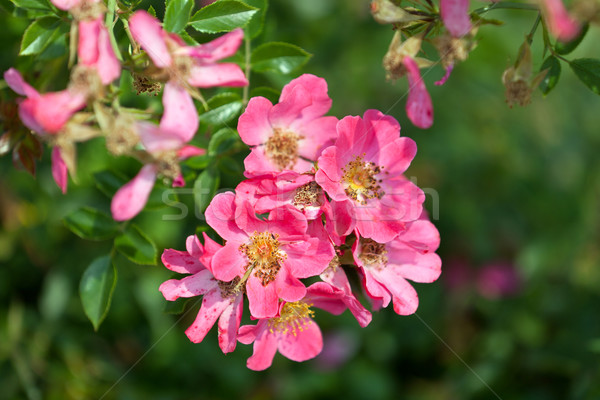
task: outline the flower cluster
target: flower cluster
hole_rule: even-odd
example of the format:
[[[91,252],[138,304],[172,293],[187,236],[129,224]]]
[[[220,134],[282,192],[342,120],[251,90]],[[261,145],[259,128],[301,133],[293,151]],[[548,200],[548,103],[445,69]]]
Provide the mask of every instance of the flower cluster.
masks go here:
[[[276,105],[261,97],[253,97],[239,120],[238,129],[241,140],[252,148],[245,162],[245,179],[234,191],[216,195],[205,212],[206,221],[224,241],[222,246],[204,234],[204,245],[194,235],[188,238],[186,251],[166,250],[161,260],[172,271],[191,275],[179,280],[171,278],[159,287],[167,300],[204,295],[196,321],[185,332],[192,342],[200,342],[218,319],[219,345],[224,353],[233,351],[237,341],[255,346],[247,364],[250,369],[261,370],[269,367],[277,350],[291,360],[302,361],[315,357],[323,348],[321,332],[314,319],[316,307],[336,315],[348,308],[363,328],[371,322],[371,314],[359,301],[345,272],[355,270],[364,293],[374,310],[391,304],[396,313],[403,315],[414,313],[418,305],[417,292],[407,281],[432,282],[441,274],[441,262],[435,252],[439,244],[439,233],[423,212],[424,193],[404,175],[416,152],[416,145],[410,138],[400,136],[400,126],[396,120],[375,110],[367,110],[363,117],[348,116],[340,120],[324,114],[332,107],[325,80],[306,73],[285,86]],[[257,324],[240,326],[245,297],[252,320]]]

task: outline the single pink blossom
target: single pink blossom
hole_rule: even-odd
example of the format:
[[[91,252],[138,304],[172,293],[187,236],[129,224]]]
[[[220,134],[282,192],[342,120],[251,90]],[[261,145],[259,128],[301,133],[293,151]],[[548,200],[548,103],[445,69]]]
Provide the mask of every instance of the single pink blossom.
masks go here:
[[[112,47],[107,29],[103,24],[101,16],[93,20],[81,20],[79,23],[79,30],[78,53],[79,61],[82,65],[93,68],[97,71],[102,83],[106,85],[110,83],[120,76],[121,66],[116,56]]]
[[[406,105],[406,112],[409,118],[414,125],[423,129],[427,129],[431,127],[433,123],[433,108],[431,99],[429,94],[420,74],[420,70],[416,62],[409,56],[403,58],[403,63],[407,71],[407,75],[409,87],[408,97]]]
[[[469,0],[440,0],[440,11],[442,20],[446,28],[453,37],[461,37],[467,34],[471,31],[472,27],[469,14]]]
[[[248,202],[237,202],[234,193],[223,193],[214,197],[205,214],[207,223],[222,237],[226,240],[225,246],[215,254],[211,264],[214,275],[219,281],[230,282],[237,276],[243,275],[251,313],[254,318],[271,318],[277,313],[279,299],[291,302],[301,300],[306,293],[306,288],[300,279],[318,275],[327,267],[334,254],[334,249],[330,242],[307,234],[308,224],[305,216],[293,207],[282,207],[271,212],[267,220],[258,219],[254,210]]]
[[[52,174],[55,181],[61,190],[64,195],[67,190],[68,174],[68,170],[66,165],[62,157],[61,151],[59,147],[54,147],[52,150],[51,162],[52,166]]]
[[[277,351],[290,360],[300,362],[316,357],[321,351],[323,347],[323,338],[319,328],[312,318],[315,312],[311,310],[311,306],[321,308],[335,315],[342,313],[346,308],[345,304],[338,298],[331,295],[334,290],[331,286],[323,282],[319,282],[310,286],[306,292],[306,296],[296,302],[280,302],[277,314],[270,318],[259,319],[258,324],[241,326],[238,333],[238,340],[244,344],[254,343],[253,348],[253,354],[247,361],[248,368],[259,371],[266,369],[270,366]]]
[[[335,127],[338,120],[332,116],[323,116],[329,111],[332,102],[327,93],[327,82],[323,79],[307,73],[289,82],[283,89],[278,104],[274,105],[265,97],[255,97],[250,100],[245,111],[239,118],[238,129],[242,141],[252,147],[251,153],[245,160],[245,175],[249,177],[286,170],[291,170],[301,173],[310,171],[323,149],[333,143],[336,137]]]
[[[569,15],[562,1],[560,0],[541,0],[542,7],[544,11],[549,30],[560,42],[568,42],[574,39],[580,31],[580,23]]]
[[[163,253],[162,260],[167,269],[180,273],[192,274],[180,280],[171,279],[160,285],[159,289],[167,301],[173,301],[181,297],[188,298],[203,295],[202,304],[194,323],[185,331],[188,338],[195,343],[201,342],[218,319],[218,334],[219,346],[224,353],[232,352],[236,346],[237,331],[240,325],[243,309],[243,291],[235,289],[235,283],[227,283],[216,280],[210,269],[210,259],[222,246],[212,240],[204,233],[204,247],[195,235],[188,237],[186,243],[187,252],[166,249]]]
[[[180,37],[175,34],[164,31],[161,26],[159,21],[145,11],[139,10],[132,15],[129,20],[130,29],[133,37],[147,53],[150,58],[157,67],[169,69],[173,78],[186,82],[192,86],[204,88],[219,86],[231,86],[236,87],[248,85],[248,81],[240,67],[234,63],[217,63],[217,61],[235,54],[243,39],[243,31],[238,28],[210,42],[196,46],[187,46]]]
[[[358,237],[353,247],[354,260],[360,269],[366,293],[378,303],[385,308],[392,299],[394,311],[401,315],[408,315],[414,313],[418,306],[418,297],[414,288],[408,283],[407,279],[417,282],[428,283],[435,281],[441,275],[441,261],[438,255],[434,253],[439,245],[439,233],[431,222],[424,220],[417,220],[407,225],[407,229],[390,242],[386,243],[379,243],[371,239]]]
[[[40,94],[33,88],[25,82],[19,72],[12,67],[4,73],[4,78],[8,85],[12,89],[17,93],[27,97],[19,103],[19,115],[22,121],[26,126],[40,135],[53,134],[58,133],[75,112],[86,106],[86,100],[83,94],[67,89],[62,91]]]
[[[521,285],[521,278],[513,265],[506,263],[493,263],[485,266],[479,270],[476,280],[476,288],[480,295],[489,299],[497,299],[514,295],[519,292]]]
[[[147,201],[157,176],[160,171],[160,158],[169,153],[174,155],[170,162],[183,159],[193,155],[203,154],[205,150],[184,145],[192,139],[198,127],[199,121],[196,109],[190,96],[186,90],[169,81],[165,86],[163,98],[164,113],[158,126],[149,122],[140,121],[135,124],[135,128],[145,149],[151,154],[155,154],[158,162],[145,165],[131,181],[119,189],[113,198],[111,204],[111,210],[114,219],[120,221],[131,219],[143,209]],[[182,185],[182,179],[178,175],[175,179],[175,185]]]
[[[405,224],[418,218],[421,213],[424,196],[421,190],[403,176],[416,153],[416,144],[408,137],[399,137],[400,127],[395,119],[376,110],[369,110],[364,113],[364,118],[348,116],[341,120],[337,126],[338,138],[334,145],[324,150],[318,161],[319,169],[316,174],[316,181],[331,198],[331,218],[337,226],[337,234],[341,236],[347,235],[356,228],[360,236],[368,238],[384,243],[392,239],[405,229]]]

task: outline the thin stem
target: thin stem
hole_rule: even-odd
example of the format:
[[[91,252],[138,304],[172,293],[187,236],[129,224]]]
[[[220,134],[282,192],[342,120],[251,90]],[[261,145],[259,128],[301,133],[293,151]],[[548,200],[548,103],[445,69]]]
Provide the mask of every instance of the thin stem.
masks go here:
[[[531,45],[533,40],[533,37],[541,21],[541,13],[538,13],[537,17],[531,30],[529,34],[527,35],[526,40],[527,40],[529,45]]]
[[[250,72],[251,55],[250,51],[251,49],[250,44],[250,40],[249,38],[245,38],[244,43],[245,41],[245,74],[247,79],[249,80]],[[248,85],[243,88],[243,104],[245,105],[248,103],[249,99],[249,85]]]
[[[132,55],[133,54],[139,53],[139,47],[137,43],[134,39],[132,35],[129,27],[128,20],[124,18],[120,18],[121,21],[123,25],[125,31],[133,47]]]
[[[511,1],[499,2],[477,9],[472,12],[480,15],[492,10],[499,9],[529,10],[535,11],[539,11],[539,7],[533,4],[512,2]]]
[[[105,24],[108,30],[109,34],[110,41],[116,56],[122,63],[123,59],[114,34],[115,14],[116,4],[117,0],[108,0],[107,6],[108,10],[106,14],[105,20]]]

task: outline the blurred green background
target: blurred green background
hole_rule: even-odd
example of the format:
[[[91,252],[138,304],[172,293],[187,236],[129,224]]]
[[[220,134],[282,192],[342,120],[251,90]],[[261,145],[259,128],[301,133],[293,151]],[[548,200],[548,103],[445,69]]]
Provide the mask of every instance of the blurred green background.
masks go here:
[[[362,330],[348,313],[335,318],[317,310],[316,318],[326,338],[324,354],[300,365],[277,355],[270,370],[255,373],[244,366],[252,347],[240,345],[232,355],[221,354],[214,329],[201,344],[191,344],[182,332],[192,322],[199,304],[192,304],[183,316],[166,314],[158,285],[172,275],[162,266],[138,266],[119,256],[116,261],[119,277],[110,312],[97,333],[84,315],[78,294],[80,276],[93,258],[109,253],[112,243],[83,241],[63,225],[62,217],[85,204],[108,211],[110,200],[95,187],[93,173],[112,167],[132,178],[140,164],[106,155],[101,138],[78,147],[78,183],[70,182],[68,195],[62,196],[51,178],[47,148],[35,178],[13,168],[9,154],[0,158],[0,399],[313,399],[596,399],[600,398],[600,214],[600,99],[578,81],[565,63],[558,87],[544,99],[537,90],[529,107],[511,109],[505,104],[501,75],[515,58],[519,46],[536,18],[532,11],[495,11],[487,16],[507,21],[502,27],[482,26],[477,35],[479,46],[458,66],[445,86],[432,85],[444,74],[439,66],[422,72],[434,102],[435,123],[427,132],[413,127],[404,115],[406,81],[387,82],[381,62],[393,33],[389,26],[377,25],[370,16],[367,1],[285,0],[271,3],[264,34],[256,42],[275,40],[297,44],[314,55],[302,71],[325,77],[333,103],[333,116],[358,115],[373,107],[399,119],[403,134],[416,140],[419,151],[408,173],[428,193],[427,206],[442,237],[443,276],[433,284],[415,284],[421,300],[417,315],[400,317],[388,309],[375,313],[372,324]],[[9,1],[1,0],[0,69],[17,68],[56,76],[44,90],[62,89],[66,82],[65,57],[53,62],[18,56],[19,40],[30,19],[13,17]],[[136,221],[160,248],[184,249],[185,238],[203,224],[192,213],[182,221],[163,219],[179,213],[171,207],[143,212]],[[600,54],[599,28],[593,26],[580,47],[567,58],[596,57]],[[281,87],[294,76],[252,75],[251,84]],[[232,188],[241,178],[241,170],[223,162],[222,188]],[[542,64],[540,32],[533,41],[534,69]],[[123,99],[144,107],[159,107],[159,98]],[[15,99],[7,88],[1,91],[2,102]],[[192,207],[192,194],[182,194],[179,199]],[[162,14],[160,1],[154,7]]]

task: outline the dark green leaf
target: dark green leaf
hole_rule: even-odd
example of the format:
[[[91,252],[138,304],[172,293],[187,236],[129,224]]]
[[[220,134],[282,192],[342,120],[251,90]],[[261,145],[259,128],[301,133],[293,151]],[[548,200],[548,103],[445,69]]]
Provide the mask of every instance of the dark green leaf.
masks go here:
[[[265,16],[268,6],[268,0],[243,0],[243,2],[250,6],[257,8],[258,12],[254,14],[245,29],[246,38],[247,37],[251,39],[257,37],[261,33],[263,29]]]
[[[111,198],[112,198],[118,189],[122,186],[127,183],[127,179],[123,176],[115,172],[109,170],[105,170],[94,174],[94,179],[97,187],[102,193]]]
[[[220,125],[225,124],[238,116],[242,109],[243,105],[242,100],[238,94],[234,93],[222,93],[215,96],[208,101],[208,105],[210,110],[200,115],[200,119],[201,123],[211,125]]]
[[[220,0],[203,8],[196,12],[189,23],[192,27],[201,32],[210,33],[228,32],[240,27],[245,27],[253,16],[258,10],[255,8],[235,0]]]
[[[218,169],[213,166],[206,169],[199,175],[194,184],[194,199],[197,211],[204,212],[204,211],[214,196],[219,185],[220,178]]]
[[[311,56],[309,53],[297,46],[288,43],[278,42],[270,42],[257,47],[252,53],[251,58],[252,70],[260,72],[272,71],[287,74],[305,64]]]
[[[557,42],[555,46],[555,50],[557,54],[565,55],[570,53],[577,48],[585,36],[588,30],[589,26],[587,23],[581,29],[580,33],[574,39],[570,41],[565,43],[561,42]]]
[[[200,44],[193,38],[184,30],[183,31],[179,32],[179,36],[183,39],[186,44],[192,46],[196,46]]]
[[[570,66],[580,80],[589,88],[595,93],[600,95],[600,60],[587,58],[583,58],[581,59],[577,59],[570,62]]]
[[[14,5],[21,8],[29,10],[37,10],[44,11],[53,12],[53,9],[47,0],[10,0]]]
[[[148,9],[148,13],[154,17],[156,18],[157,16],[156,17],[156,12],[153,6],[151,4]]]
[[[71,213],[64,218],[65,225],[74,233],[81,238],[89,240],[104,240],[113,237],[118,231],[119,225],[108,215],[96,209],[88,207],[83,207]]]
[[[163,24],[165,30],[171,32],[177,33],[183,30],[189,21],[194,2],[193,0],[167,0],[166,9]]]
[[[155,243],[135,225],[131,224],[124,232],[115,238],[114,245],[117,250],[131,261],[138,264],[147,265],[156,265],[157,251]]]
[[[212,135],[209,143],[208,150],[208,155],[213,156],[218,155],[228,150],[232,147],[234,143],[240,140],[238,133],[234,130],[229,128],[225,128],[218,131]]]
[[[219,159],[218,167],[222,174],[227,175],[243,178],[243,174],[244,170],[242,164],[231,157],[225,156]]]
[[[192,157],[185,161],[184,163],[188,166],[193,169],[203,169],[205,168],[214,161],[214,158],[206,154],[204,155],[203,155]]]
[[[22,55],[33,55],[41,53],[56,37],[59,33],[60,20],[54,17],[43,17],[30,24],[24,33],[19,54]]]
[[[272,102],[275,105],[278,101],[280,96],[280,92],[270,87],[261,86],[263,87],[258,87],[251,90],[250,93],[250,97],[254,97],[261,96],[266,98]]]
[[[117,272],[109,256],[104,256],[96,259],[91,263],[84,273],[81,280],[79,288],[80,296],[85,313],[93,324],[95,330],[97,331],[101,323],[107,315],[117,280]]]
[[[546,75],[539,85],[539,87],[543,94],[546,95],[554,88],[558,81],[561,73],[561,66],[559,60],[553,56],[549,56],[544,62],[541,67],[540,71],[548,70]]]

